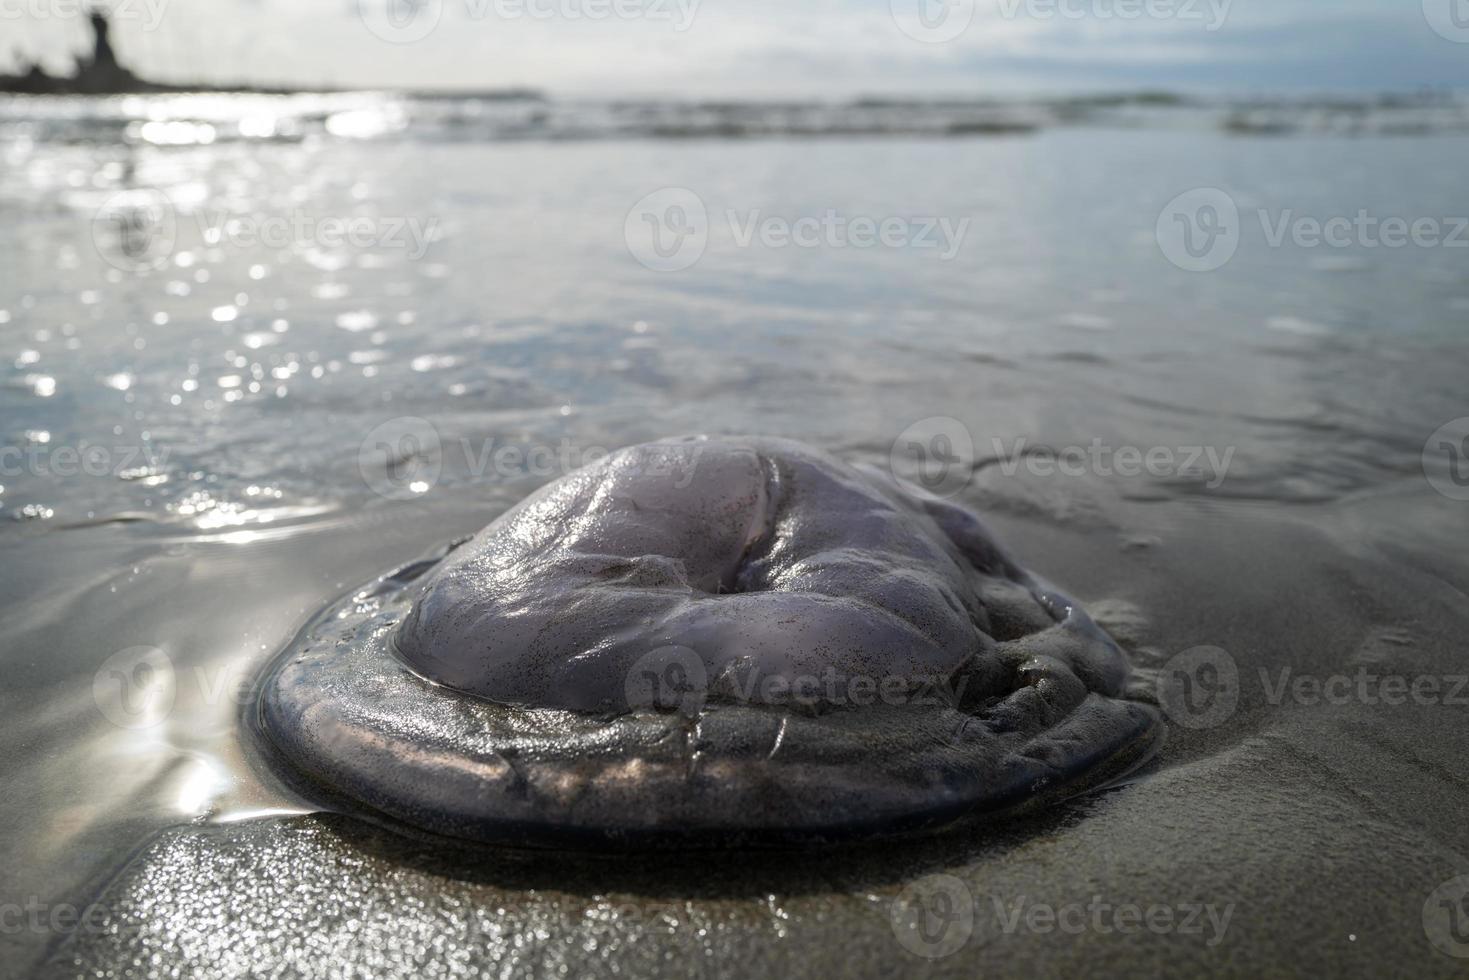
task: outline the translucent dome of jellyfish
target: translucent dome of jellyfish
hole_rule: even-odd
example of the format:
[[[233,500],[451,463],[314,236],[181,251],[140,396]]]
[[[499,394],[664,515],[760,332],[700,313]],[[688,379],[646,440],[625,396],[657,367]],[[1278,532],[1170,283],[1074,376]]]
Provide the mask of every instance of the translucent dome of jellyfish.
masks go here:
[[[771,438],[687,437],[628,448],[543,487],[442,559],[408,566],[328,610],[273,664],[262,688],[258,723],[287,768],[366,810],[420,830],[477,841],[556,846],[778,846],[910,835],[1045,805],[1110,782],[1147,758],[1160,742],[1158,714],[1123,695],[1129,669],[1124,654],[1079,606],[1018,566],[971,512],[872,469],[855,467],[797,442]]]

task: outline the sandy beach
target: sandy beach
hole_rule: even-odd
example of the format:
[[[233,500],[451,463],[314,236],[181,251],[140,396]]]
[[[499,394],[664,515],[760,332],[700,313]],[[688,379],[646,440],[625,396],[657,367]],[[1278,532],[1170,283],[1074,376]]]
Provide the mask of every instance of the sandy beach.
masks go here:
[[[1218,509],[1206,520],[1161,519],[1156,505],[1112,503],[1109,515],[1123,528],[1145,520],[1156,539],[1141,548],[1117,527],[1022,516],[1012,484],[974,488],[1008,541],[1086,600],[1143,666],[1160,666],[1172,651],[1208,646],[1227,651],[1238,672],[1238,707],[1206,728],[1172,722],[1165,753],[1125,784],[1040,816],[896,846],[757,855],[655,853],[637,856],[442,849],[345,816],[268,817],[162,832],[94,895],[96,923],[50,949],[44,975],[124,975],[129,963],[160,962],[193,976],[230,976],[241,970],[329,977],[408,968],[434,976],[545,975],[612,969],[644,975],[720,975],[728,960],[798,975],[1069,975],[1083,969],[1236,976],[1315,971],[1366,977],[1409,967],[1418,975],[1456,975],[1456,963],[1431,945],[1434,890],[1469,871],[1457,815],[1465,803],[1456,764],[1464,748],[1463,707],[1450,696],[1459,655],[1448,641],[1463,628],[1462,568],[1425,570],[1399,558],[1402,547],[1463,515],[1430,492],[1406,489],[1290,516]],[[1298,678],[1422,676],[1443,673],[1443,704],[1314,703]],[[956,919],[922,932],[906,926],[916,887],[961,896]],[[236,595],[300,544],[285,542],[263,549],[257,565],[221,569],[217,587]],[[356,564],[347,534],[313,533],[309,549]],[[154,572],[160,593],[171,591],[166,560]]]
[[[0,240],[0,621],[6,682],[0,692],[1,976],[69,976],[1034,975],[1457,976],[1469,956],[1465,750],[1469,745],[1467,503],[1455,452],[1464,415],[1462,322],[1469,291],[1461,253],[1441,246],[1336,249],[1274,230],[1305,215],[1446,220],[1462,207],[1463,114],[1452,106],[1238,109],[1255,123],[1225,127],[1234,108],[1124,104],[1084,119],[1024,102],[1000,107],[1035,127],[991,132],[995,108],[642,109],[582,102],[455,107],[388,97],[0,104],[0,211],[22,232]],[[613,449],[691,431],[787,436],[907,480],[935,475],[911,445],[946,448],[933,489],[980,514],[1024,565],[1076,598],[1129,654],[1133,697],[1158,705],[1167,741],[1148,765],[1114,786],[1039,814],[898,843],[794,852],[597,854],[521,851],[424,838],[283,777],[246,726],[265,671],[312,618],[376,578],[479,530],[529,493]],[[1244,229],[1229,260],[1203,273],[1169,243],[1171,202],[1210,187],[1226,194]],[[697,210],[708,220],[670,251],[637,237],[649,204]],[[118,245],[155,205],[172,235]],[[859,219],[907,232],[865,248],[847,239]],[[383,460],[404,430],[423,437],[403,459]],[[754,134],[711,125],[737,114]],[[668,118],[698,133],[656,134]]]

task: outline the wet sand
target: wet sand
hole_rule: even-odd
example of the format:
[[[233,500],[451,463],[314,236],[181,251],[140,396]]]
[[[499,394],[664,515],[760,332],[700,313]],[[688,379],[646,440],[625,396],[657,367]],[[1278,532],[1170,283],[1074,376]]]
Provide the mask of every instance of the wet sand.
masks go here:
[[[1455,922],[1434,889],[1467,871],[1463,704],[1308,703],[1295,692],[1273,699],[1283,669],[1319,684],[1366,670],[1414,681],[1465,674],[1468,505],[1436,494],[1424,479],[1424,441],[1465,409],[1462,326],[1469,280],[1453,250],[1270,248],[1255,221],[1229,266],[1202,276],[1169,265],[1154,234],[1161,209],[1191,187],[1229,188],[1244,214],[1445,216],[1460,209],[1464,137],[1254,139],[1157,130],[1058,128],[1021,139],[656,141],[514,144],[415,136],[151,146],[82,118],[54,140],[24,120],[0,125],[0,201],[26,231],[0,242],[3,448],[24,451],[0,494],[0,616],[5,684],[0,686],[0,912],[79,909],[91,903],[145,931],[0,921],[0,975],[128,970],[148,974],[385,972],[431,918],[440,944],[416,970],[490,974],[509,961],[548,973],[572,958],[633,974],[790,969],[1053,975],[1102,963],[1177,972],[1449,973],[1465,963],[1433,946]],[[1189,676],[1207,714],[1224,664],[1239,682],[1237,704],[1211,721],[1176,717],[1154,767],[1118,789],[1013,826],[838,854],[602,860],[579,856],[441,855],[354,826],[258,763],[240,721],[261,671],[309,618],[359,585],[476,529],[563,469],[492,461],[500,448],[614,448],[682,432],[756,432],[799,439],[883,468],[905,428],[941,416],[961,420],[981,458],[1004,446],[1209,447],[1233,459],[1223,474],[1041,476],[986,466],[957,498],[980,511],[1021,561],[1081,600],[1134,652],[1141,680],[1202,645],[1230,655]],[[726,216],[795,217],[844,214],[972,218],[971,233],[951,263],[928,251],[739,247]],[[628,209],[660,184],[698,191],[715,223],[703,260],[680,274],[641,267],[624,237]],[[284,248],[204,234],[227,212],[285,223],[304,215],[439,222],[427,249],[338,247],[309,234]],[[93,236],[97,211],[120,193],[157,185],[176,190],[178,240],[156,272],[124,271]],[[388,500],[361,462],[380,426],[407,415],[432,421],[443,471],[421,495]],[[139,646],[168,656],[169,704],[139,719],[111,674]],[[915,882],[982,913],[969,936],[927,920],[918,955],[901,928]],[[1092,898],[1117,910],[1200,908],[1194,926],[1125,934],[1093,919]],[[112,461],[96,474],[55,465],[90,444]],[[1074,924],[1078,902],[1087,922],[1078,935],[1045,926],[1048,912]],[[1230,918],[1212,947],[1207,908]],[[235,120],[260,106],[213,106]]]
[[[1114,504],[1105,527],[1019,517],[1015,485],[990,482],[971,496],[990,503],[997,530],[1036,567],[1085,599],[1146,669],[1200,644],[1227,650],[1238,667],[1238,709],[1210,728],[1174,723],[1160,760],[1125,784],[1033,818],[901,845],[788,854],[603,856],[447,848],[415,841],[344,815],[272,818],[166,831],[95,894],[100,920],[52,948],[45,975],[123,976],[132,963],[191,976],[413,974],[423,976],[560,975],[612,970],[631,976],[762,974],[1061,976],[1086,971],[1187,975],[1461,975],[1464,962],[1436,950],[1428,937],[1433,890],[1469,870],[1469,781],[1462,773],[1469,709],[1454,705],[1309,704],[1291,694],[1272,705],[1280,667],[1320,678],[1366,670],[1404,677],[1463,674],[1466,567],[1403,560],[1404,548],[1467,523],[1465,510],[1427,490],[1403,489],[1291,514],[1238,504],[1190,516],[1143,504]],[[902,927],[915,883],[969,897],[973,915],[915,933]],[[1154,542],[1139,545],[1133,521],[1149,523]]]

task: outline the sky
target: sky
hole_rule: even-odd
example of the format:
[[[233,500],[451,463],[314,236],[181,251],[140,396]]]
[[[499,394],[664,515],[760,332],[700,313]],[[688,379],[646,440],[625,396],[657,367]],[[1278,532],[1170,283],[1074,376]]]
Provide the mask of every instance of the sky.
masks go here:
[[[106,0],[114,10],[114,46],[135,71],[170,80],[343,87],[473,89],[525,86],[565,96],[609,95],[681,98],[836,98],[867,94],[970,95],[1156,89],[1209,93],[1415,90],[1423,86],[1469,88],[1469,0]],[[0,0],[0,64],[14,68],[17,49],[59,71],[90,41],[77,0]]]

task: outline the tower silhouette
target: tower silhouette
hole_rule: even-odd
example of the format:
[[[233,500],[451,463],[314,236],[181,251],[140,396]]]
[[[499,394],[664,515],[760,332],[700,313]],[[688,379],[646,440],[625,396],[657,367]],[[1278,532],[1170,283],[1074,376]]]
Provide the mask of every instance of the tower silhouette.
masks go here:
[[[89,11],[89,19],[94,36],[94,46],[90,65],[95,69],[103,71],[116,71],[121,69],[110,41],[110,25],[104,12],[96,7]]]

